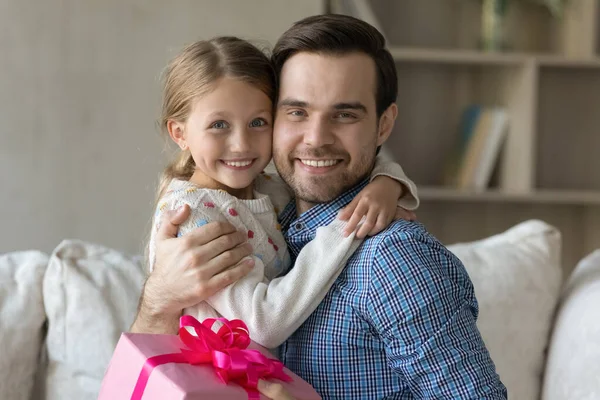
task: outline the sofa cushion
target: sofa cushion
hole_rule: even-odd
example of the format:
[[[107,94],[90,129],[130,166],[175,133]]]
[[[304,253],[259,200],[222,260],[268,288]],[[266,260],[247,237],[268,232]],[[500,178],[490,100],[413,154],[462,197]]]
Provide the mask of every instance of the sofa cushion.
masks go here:
[[[35,251],[0,254],[0,398],[4,400],[25,400],[30,398],[32,390],[43,338],[43,327],[46,321],[42,297],[42,279],[48,263],[48,255]]]
[[[100,246],[75,240],[66,240],[61,243],[52,254],[43,284],[43,290],[46,312],[49,321],[47,339],[48,356],[49,362],[46,383],[46,395],[48,400],[71,399],[86,400],[96,399],[104,373],[119,337],[122,332],[128,330],[134,319],[144,277],[144,273],[139,258],[128,257],[120,252]]]
[[[473,281],[480,308],[478,325],[502,379],[508,388],[512,399],[538,399],[546,345],[553,311],[559,294],[561,278],[560,259],[560,234],[556,229],[540,221],[528,221],[498,235],[476,242],[448,246],[464,263]],[[53,253],[44,282],[44,293],[49,324],[48,347],[50,362],[47,390],[49,400],[66,398],[95,399],[97,395],[105,370],[121,332],[128,329],[134,317],[144,275],[139,259],[130,258],[114,250],[78,241],[65,241]]]
[[[472,243],[448,246],[463,262],[473,282],[480,309],[478,327],[496,365],[499,375],[506,386],[511,399],[520,400],[539,399],[545,356],[553,315],[559,296],[561,285],[560,249],[561,237],[557,229],[540,221],[530,220],[517,225],[503,233]]]
[[[580,262],[576,267],[563,292],[553,331],[544,381],[544,400],[600,399],[600,250],[596,250]]]

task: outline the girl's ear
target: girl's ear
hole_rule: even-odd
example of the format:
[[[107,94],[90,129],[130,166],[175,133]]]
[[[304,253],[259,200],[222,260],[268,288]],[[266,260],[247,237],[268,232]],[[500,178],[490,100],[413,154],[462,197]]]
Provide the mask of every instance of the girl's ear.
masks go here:
[[[185,139],[185,124],[172,120],[167,120],[167,128],[169,135],[174,142],[184,151],[188,149],[188,145]]]

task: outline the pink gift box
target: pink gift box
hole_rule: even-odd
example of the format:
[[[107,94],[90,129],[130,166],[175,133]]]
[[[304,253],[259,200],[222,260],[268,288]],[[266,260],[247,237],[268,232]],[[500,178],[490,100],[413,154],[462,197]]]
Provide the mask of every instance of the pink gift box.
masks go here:
[[[192,365],[183,363],[167,363],[155,367],[151,373],[143,394],[142,400],[170,400],[183,399],[187,400],[206,399],[235,399],[244,400],[248,399],[248,394],[244,388],[233,382],[225,384],[220,380],[211,364]],[[131,399],[134,388],[147,359],[154,356],[175,353],[179,353],[181,348],[185,347],[179,337],[175,335],[157,335],[124,333],[121,337],[105,374],[100,391],[99,400],[108,400]],[[284,372],[292,378],[292,382],[280,382],[297,400],[316,400],[321,398],[312,386],[284,367]],[[270,359],[274,357],[264,348],[252,342],[248,348],[258,350]],[[267,399],[262,394],[260,399]]]

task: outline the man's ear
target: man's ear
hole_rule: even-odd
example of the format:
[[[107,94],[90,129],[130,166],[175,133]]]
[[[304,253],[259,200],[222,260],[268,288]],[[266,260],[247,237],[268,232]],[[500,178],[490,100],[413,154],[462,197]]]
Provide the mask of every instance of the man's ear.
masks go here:
[[[185,137],[185,124],[181,123],[174,120],[167,120],[167,128],[169,135],[174,142],[183,150],[187,150],[188,146]]]
[[[381,146],[389,137],[393,129],[398,113],[397,104],[393,103],[384,111],[379,120],[378,129],[377,146]]]

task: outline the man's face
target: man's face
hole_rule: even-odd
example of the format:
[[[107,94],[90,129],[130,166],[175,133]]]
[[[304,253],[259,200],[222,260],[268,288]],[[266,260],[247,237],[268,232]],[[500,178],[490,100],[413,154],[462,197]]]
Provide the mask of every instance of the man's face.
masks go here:
[[[280,75],[280,89],[274,126],[273,149],[274,162],[281,176],[292,189],[299,200],[313,204],[331,201],[355,185],[369,174],[373,166],[377,146],[383,143],[389,133],[382,134],[376,112],[376,80],[375,63],[367,54],[353,53],[342,55],[328,55],[304,52],[295,55],[285,62]]]

